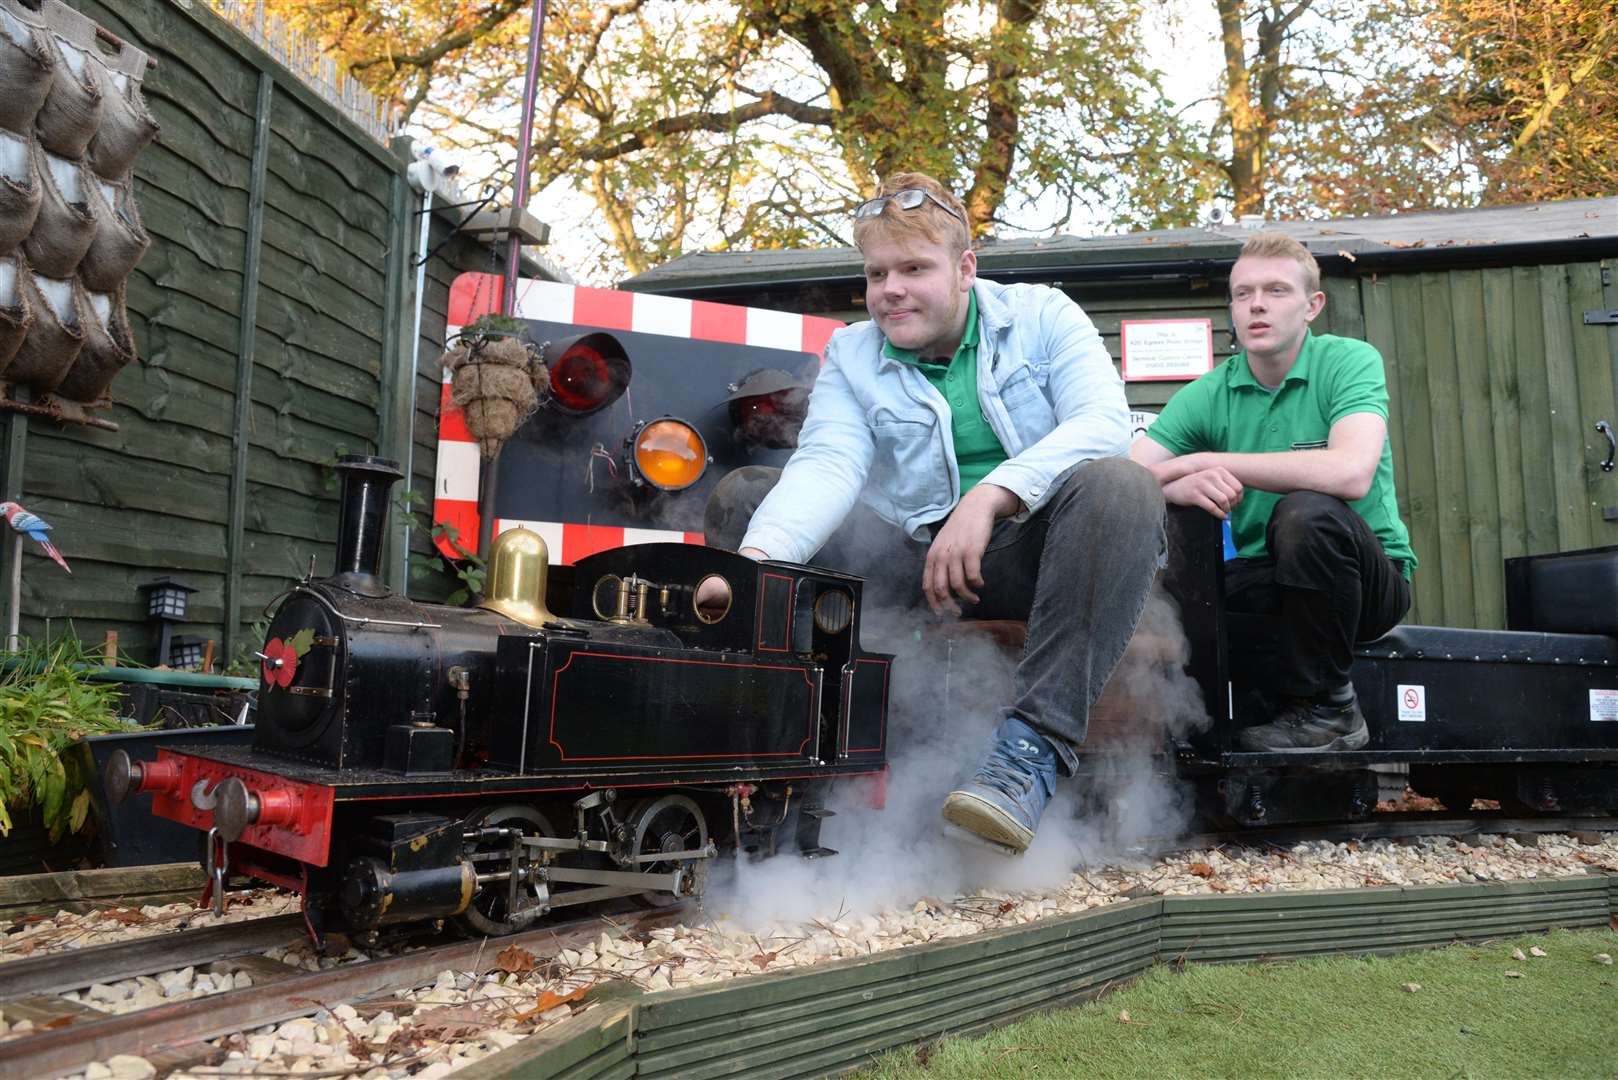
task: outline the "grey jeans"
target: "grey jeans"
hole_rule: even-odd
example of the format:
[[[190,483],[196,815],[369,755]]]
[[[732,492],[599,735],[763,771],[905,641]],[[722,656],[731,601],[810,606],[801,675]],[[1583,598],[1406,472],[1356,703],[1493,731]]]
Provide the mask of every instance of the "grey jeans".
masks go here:
[[[1064,772],[1071,774],[1077,762],[1074,749],[1085,740],[1088,716],[1135,630],[1165,548],[1164,503],[1159,485],[1146,469],[1122,457],[1086,461],[1069,472],[1039,511],[1019,523],[1008,518],[997,522],[982,560],[980,603],[961,602],[965,618],[1027,620],[1028,640],[1016,671],[1014,698],[1007,711],[1025,720],[1055,742]],[[866,577],[866,604],[926,609],[921,584],[928,544],[913,540],[860,505],[817,553],[815,563]],[[733,549],[739,544],[751,516],[780,476],[778,469],[750,466],[731,472],[714,491],[705,509],[707,543]]]

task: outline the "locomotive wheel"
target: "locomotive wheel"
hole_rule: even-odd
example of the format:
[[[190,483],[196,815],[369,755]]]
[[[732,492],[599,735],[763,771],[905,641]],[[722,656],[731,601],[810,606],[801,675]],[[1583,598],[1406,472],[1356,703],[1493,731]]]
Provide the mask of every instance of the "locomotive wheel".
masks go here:
[[[697,803],[684,795],[673,794],[639,803],[632,812],[634,853],[640,855],[676,852],[704,848],[708,842],[708,832],[704,816]],[[640,864],[636,869],[649,873],[673,873],[685,864],[691,871],[692,896],[701,896],[706,879],[707,861],[671,861]],[[639,893],[631,897],[634,903],[651,908],[669,906],[682,900],[668,893]]]
[[[522,931],[544,912],[536,906],[523,909],[514,915],[508,911],[509,884],[502,880],[478,889],[466,911],[454,918],[467,933],[478,936],[500,936]],[[553,837],[555,833],[545,816],[534,807],[518,804],[489,806],[475,812],[464,822],[468,831],[489,827],[518,828],[527,836]],[[480,873],[499,871],[509,866],[509,845],[496,841],[467,841],[463,852]],[[524,883],[519,890],[531,899],[538,899],[535,883]]]

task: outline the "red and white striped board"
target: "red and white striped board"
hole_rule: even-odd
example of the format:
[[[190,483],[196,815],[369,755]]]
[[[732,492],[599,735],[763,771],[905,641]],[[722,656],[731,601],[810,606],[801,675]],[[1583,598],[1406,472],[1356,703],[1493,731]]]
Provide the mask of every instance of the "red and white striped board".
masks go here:
[[[820,355],[833,332],[844,324],[836,320],[739,306],[528,279],[520,279],[513,313],[515,317],[578,325],[583,330],[630,331]],[[449,373],[442,382],[433,521],[456,530],[456,544],[441,536],[436,542],[441,553],[454,560],[476,552],[478,531],[479,446],[467,428],[463,411],[452,403]],[[599,551],[639,543],[670,542],[703,543],[702,533],[587,524],[496,518],[495,534],[517,527],[529,528],[545,539],[553,562],[570,564]],[[500,275],[469,272],[458,275],[450,289],[446,341],[478,317],[498,311],[503,279]]]

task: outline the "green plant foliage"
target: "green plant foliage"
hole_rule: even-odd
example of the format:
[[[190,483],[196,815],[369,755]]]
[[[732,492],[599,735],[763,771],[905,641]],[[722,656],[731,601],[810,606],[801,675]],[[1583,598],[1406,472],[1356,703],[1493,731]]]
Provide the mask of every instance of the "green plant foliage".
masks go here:
[[[431,520],[424,497],[411,489],[399,493],[395,501],[401,526],[426,531],[435,543],[434,555],[410,554],[409,561],[412,578],[419,579],[441,571],[453,574],[463,586],[448,596],[444,603],[453,606],[465,605],[473,596],[481,594],[486,576],[487,567],[484,559],[465,550],[461,545],[458,530],[452,526],[437,524]],[[439,553],[436,544],[443,538],[460,553],[461,559],[452,561]]]
[[[269,623],[267,619],[260,619],[253,622],[224,667],[223,674],[236,677],[257,678],[261,675],[261,659],[259,655],[268,636]]]
[[[25,811],[37,805],[52,842],[82,829],[89,817],[89,780],[76,755],[65,754],[81,736],[128,730],[132,725],[116,716],[117,693],[113,686],[90,681],[82,667],[100,661],[76,640],[65,638],[51,644],[32,644],[10,658],[0,682],[0,836],[8,835],[12,826],[11,809]]]

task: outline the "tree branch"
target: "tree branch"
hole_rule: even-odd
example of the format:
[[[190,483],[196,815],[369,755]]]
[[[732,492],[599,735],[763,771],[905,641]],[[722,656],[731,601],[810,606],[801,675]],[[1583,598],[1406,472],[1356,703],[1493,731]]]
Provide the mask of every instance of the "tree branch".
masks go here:
[[[429,68],[446,54],[467,46],[481,39],[522,6],[524,0],[498,0],[479,21],[466,29],[445,35],[432,45],[412,54],[395,55],[352,61],[349,65],[351,71],[359,72],[384,63],[396,71],[402,67]]]
[[[599,162],[616,158],[643,148],[661,137],[695,131],[727,131],[746,123],[766,116],[782,115],[806,124],[830,126],[835,122],[835,111],[811,105],[768,91],[757,100],[724,112],[712,111],[694,112],[656,120],[643,131],[637,131],[613,144],[581,150],[578,155],[580,160]]]

